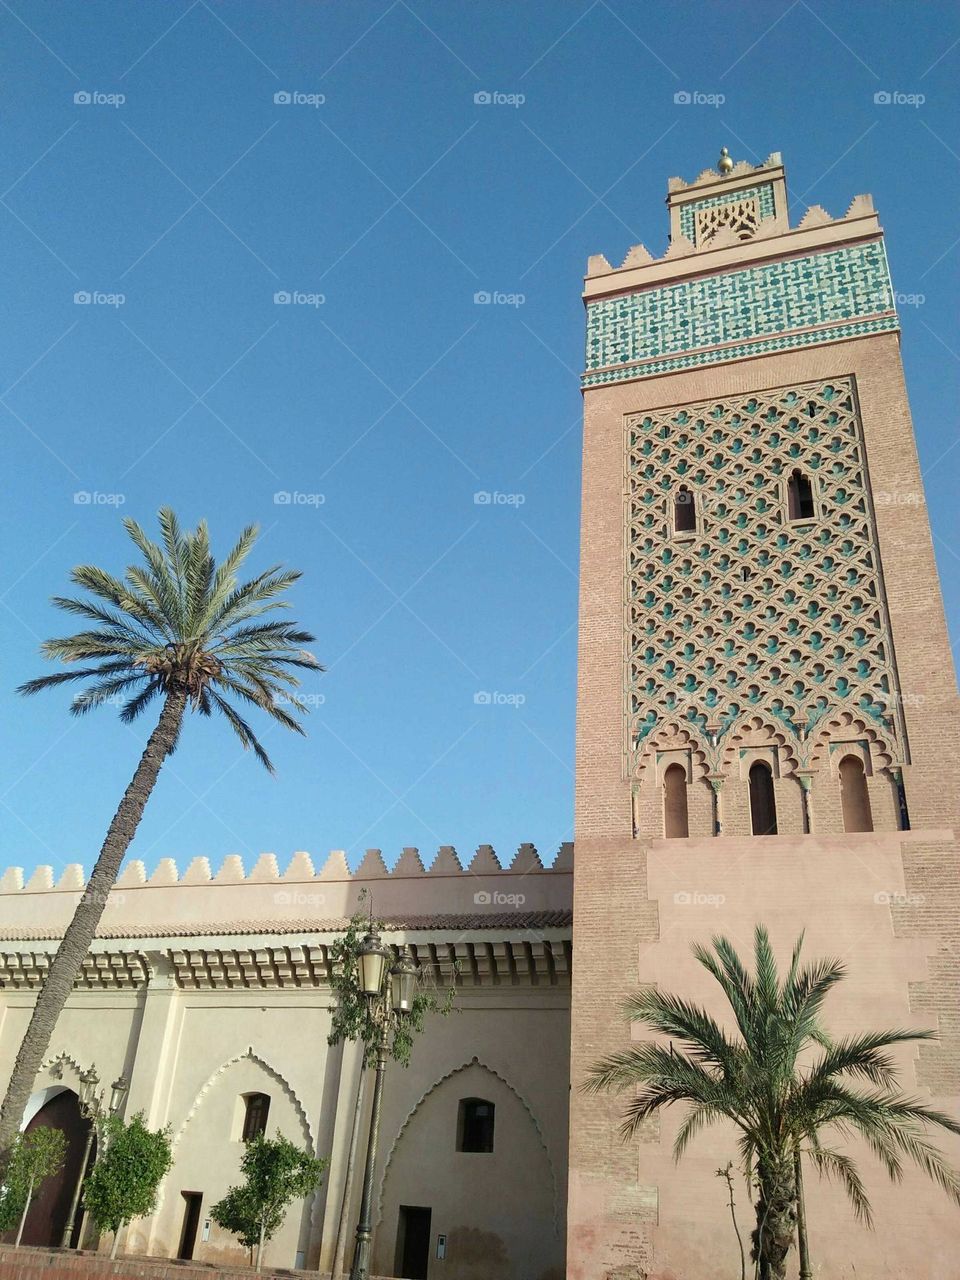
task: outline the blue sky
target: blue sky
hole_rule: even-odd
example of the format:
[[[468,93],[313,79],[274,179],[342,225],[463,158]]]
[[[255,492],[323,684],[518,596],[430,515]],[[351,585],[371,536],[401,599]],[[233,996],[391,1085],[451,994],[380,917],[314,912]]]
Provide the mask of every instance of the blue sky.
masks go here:
[[[173,0],[73,5],[13,0],[0,6],[3,140],[0,216],[3,450],[2,680],[4,864],[92,862],[150,725],[124,729],[110,711],[72,721],[65,692],[25,702],[13,688],[42,670],[38,640],[70,629],[48,602],[79,561],[120,569],[129,559],[121,514],[149,522],[163,503],[191,522],[206,515],[221,551],[251,519],[264,527],[254,567],[280,560],[303,569],[294,604],[330,671],[305,686],[316,702],[307,739],[266,731],[279,774],[270,779],[221,724],[195,721],[162,776],[130,855],[146,860],[274,853],[383,850],[389,864],[410,844],[429,861],[439,844],[493,844],[503,858],[531,840],[548,860],[572,831],[582,305],[578,296],[587,255],[603,251],[615,263],[638,240],[656,254],[666,247],[666,178],[696,176],[726,143],[736,160],[783,151],[796,220],[810,202],[841,215],[855,193],[872,191],[881,214],[903,321],[903,351],[948,610],[957,635],[958,340],[957,141],[960,20],[952,4],[784,4],[492,3]],[[675,103],[678,92],[724,99],[715,105]],[[914,99],[876,104],[880,92]],[[510,499],[477,504],[477,492]]]

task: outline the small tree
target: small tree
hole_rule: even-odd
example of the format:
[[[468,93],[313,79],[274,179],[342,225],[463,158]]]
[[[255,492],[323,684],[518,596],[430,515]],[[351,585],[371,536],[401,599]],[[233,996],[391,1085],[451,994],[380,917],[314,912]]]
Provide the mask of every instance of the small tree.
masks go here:
[[[218,1225],[238,1237],[241,1243],[252,1251],[256,1248],[256,1270],[261,1271],[264,1243],[273,1236],[282,1224],[289,1206],[294,1199],[305,1197],[315,1189],[327,1162],[312,1156],[284,1137],[278,1129],[276,1139],[270,1139],[261,1134],[246,1143],[240,1166],[245,1180],[240,1186],[231,1187],[223,1198],[212,1207],[211,1216]]]
[[[98,1230],[114,1232],[110,1258],[116,1258],[121,1228],[133,1219],[151,1213],[155,1207],[157,1191],[172,1162],[169,1129],[153,1131],[146,1128],[142,1112],[136,1114],[128,1124],[118,1117],[109,1117],[104,1123],[104,1150],[84,1184],[84,1202]]]
[[[20,1245],[27,1216],[35,1192],[46,1178],[59,1174],[63,1166],[66,1149],[66,1139],[62,1130],[43,1125],[17,1138],[7,1171],[5,1184],[0,1195],[0,1231],[10,1230],[19,1217],[19,1223],[15,1244]]]

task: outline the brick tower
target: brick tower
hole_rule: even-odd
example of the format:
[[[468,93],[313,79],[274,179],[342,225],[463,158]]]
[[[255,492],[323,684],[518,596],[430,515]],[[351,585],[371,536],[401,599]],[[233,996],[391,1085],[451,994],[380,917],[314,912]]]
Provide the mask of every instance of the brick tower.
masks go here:
[[[912,1024],[939,1027],[941,1040],[901,1055],[903,1089],[960,1112],[960,874],[956,857],[960,723],[950,654],[900,358],[898,324],[880,227],[870,196],[857,196],[840,219],[815,206],[791,228],[781,158],[733,165],[724,151],[717,169],[667,184],[671,247],[659,260],[637,245],[618,269],[598,255],[588,263],[581,570],[568,1273],[575,1280],[736,1280],[740,1261],[717,1168],[737,1156],[731,1133],[708,1129],[675,1166],[670,1149],[680,1115],[670,1115],[625,1146],[617,1133],[625,1098],[588,1098],[577,1089],[591,1062],[630,1041],[618,1004],[637,984],[655,982],[723,1013],[710,980],[690,955],[690,945],[723,931],[749,954],[753,925],[765,922],[781,954],[805,928],[807,955],[842,955],[850,972],[828,1011],[834,1032]],[[933,1185],[909,1175],[899,1191],[867,1154],[862,1164],[882,1233],[859,1228],[838,1188],[807,1187],[812,1254],[831,1275],[946,1276],[957,1211]],[[742,1225],[752,1226],[743,1188],[739,1191]]]

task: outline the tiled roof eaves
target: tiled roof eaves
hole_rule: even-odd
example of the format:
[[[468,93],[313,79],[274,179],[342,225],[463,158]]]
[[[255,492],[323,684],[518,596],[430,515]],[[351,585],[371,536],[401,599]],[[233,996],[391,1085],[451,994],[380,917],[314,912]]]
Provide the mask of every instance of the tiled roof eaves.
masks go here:
[[[350,922],[347,918],[324,919],[299,918],[282,920],[248,920],[217,922],[179,922],[159,925],[111,927],[98,930],[97,940],[140,940],[213,936],[330,934],[344,931]],[[572,910],[521,911],[460,914],[414,915],[392,918],[384,922],[386,931],[431,932],[462,932],[479,930],[520,931],[532,929],[569,928],[572,924]],[[0,943],[54,941],[62,938],[62,932],[42,928],[0,929]]]

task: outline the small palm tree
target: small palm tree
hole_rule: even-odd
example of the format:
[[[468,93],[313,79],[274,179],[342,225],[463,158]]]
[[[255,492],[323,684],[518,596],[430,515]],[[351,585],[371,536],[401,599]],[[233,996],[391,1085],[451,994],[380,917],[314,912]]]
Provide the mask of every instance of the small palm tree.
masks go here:
[[[849,1155],[825,1144],[833,1138],[863,1137],[893,1180],[901,1179],[904,1159],[912,1160],[960,1203],[960,1177],[924,1135],[928,1125],[959,1134],[960,1123],[894,1091],[897,1081],[895,1065],[886,1050],[900,1043],[935,1038],[928,1030],[889,1030],[832,1040],[824,1030],[820,1018],[827,993],[846,975],[843,963],[833,958],[800,965],[802,937],[797,941],[786,976],[781,980],[766,930],[757,925],[752,976],[727,938],[713,938],[711,950],[694,946],[695,957],[718,982],[730,1006],[740,1036],[730,1036],[704,1009],[659,989],[643,989],[625,1001],[625,1014],[671,1040],[669,1045],[642,1043],[603,1059],[591,1070],[583,1087],[589,1092],[640,1086],[635,1098],[628,1104],[621,1132],[628,1139],[648,1117],[677,1102],[689,1106],[673,1145],[678,1160],[695,1134],[707,1124],[728,1119],[739,1129],[739,1147],[745,1174],[758,1187],[752,1254],[760,1280],[782,1280],[794,1236],[797,1194],[794,1166],[802,1149],[823,1175],[838,1177],[850,1196],[857,1218],[871,1224],[870,1204],[855,1163]]]
[[[207,525],[202,521],[193,532],[183,532],[170,508],[159,512],[162,545],[153,542],[132,518],[123,522],[145,563],[128,567],[122,580],[93,565],[78,566],[70,576],[89,598],[54,598],[55,605],[94,624],[87,630],[42,644],[44,656],[70,664],[72,669],[29,681],[19,691],[28,695],[75,680],[88,683],[74,698],[70,711],[77,716],[103,705],[120,702],[120,720],[130,724],[157,700],[161,705],[159,718],[112,821],[85,892],[64,935],[36,1003],[0,1111],[0,1164],[5,1163],[43,1056],[97,928],[111,890],[166,757],[174,752],[187,709],[206,715],[221,712],[240,739],[272,773],[273,767],[257,736],[229,698],[259,709],[286,728],[304,732],[293,712],[303,714],[304,704],[288,692],[299,684],[296,669],[323,670],[313,655],[302,647],[314,638],[291,622],[263,616],[289,606],[284,593],[301,575],[277,565],[241,584],[236,573],[256,542],[258,528],[248,527],[219,566],[211,555]]]

